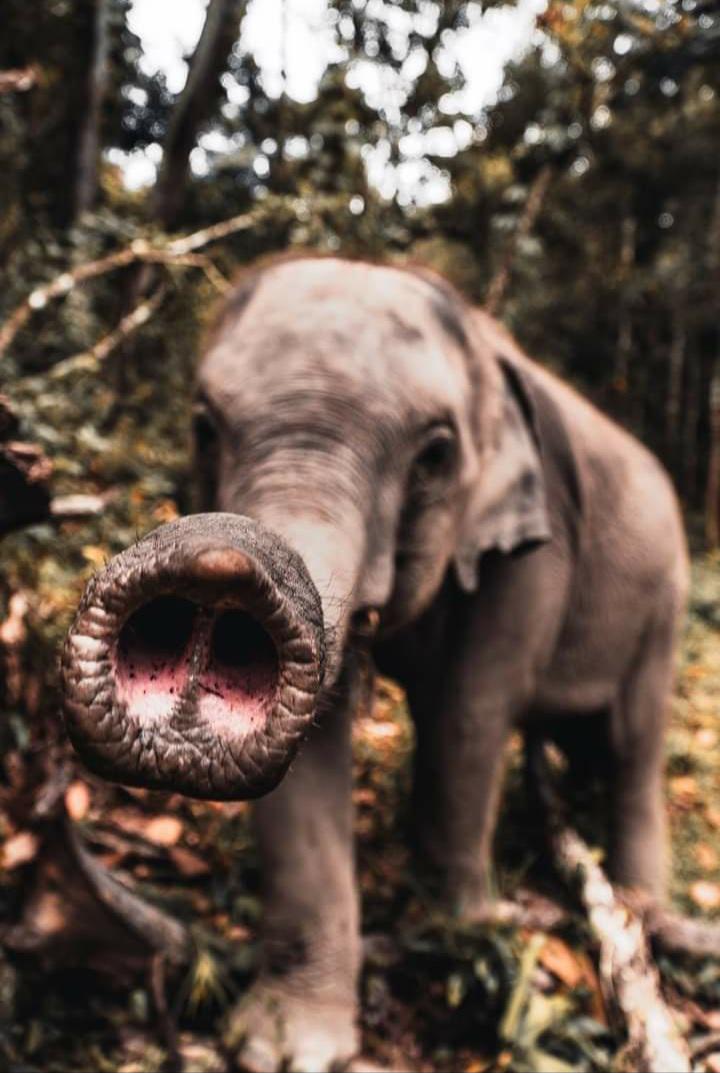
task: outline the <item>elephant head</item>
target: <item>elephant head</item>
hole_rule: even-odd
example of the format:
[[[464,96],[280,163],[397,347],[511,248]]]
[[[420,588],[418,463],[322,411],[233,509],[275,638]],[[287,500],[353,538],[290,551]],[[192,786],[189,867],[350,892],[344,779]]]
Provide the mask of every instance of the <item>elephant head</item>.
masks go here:
[[[67,643],[65,660],[69,721],[74,740],[103,772],[126,781],[168,786],[202,796],[241,796],[267,789],[281,776],[316,704],[338,678],[348,644],[370,626],[390,635],[423,614],[448,575],[467,591],[477,586],[477,561],[487,550],[511,551],[549,537],[542,466],[529,397],[509,339],[435,273],[330,258],[283,259],[249,272],[220,311],[199,370],[195,411],[196,474],[207,513],[172,524],[125,553],[95,583]]]

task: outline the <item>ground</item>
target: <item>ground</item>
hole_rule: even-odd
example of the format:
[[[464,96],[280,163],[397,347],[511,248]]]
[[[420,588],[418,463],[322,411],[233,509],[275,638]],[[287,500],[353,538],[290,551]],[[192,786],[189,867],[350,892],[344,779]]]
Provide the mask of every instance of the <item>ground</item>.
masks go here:
[[[403,838],[412,738],[401,695],[392,683],[381,682],[373,710],[359,713],[355,727],[357,832],[364,921],[363,1034],[365,1051],[379,1063],[422,1070],[610,1070],[623,1041],[616,1019],[600,991],[593,945],[579,913],[553,937],[497,928],[464,932],[439,914],[414,880]],[[189,508],[184,489],[186,403],[179,392],[147,431],[144,414],[165,382],[129,393],[126,416],[107,434],[101,424],[111,390],[73,381],[58,394],[30,381],[18,395],[35,434],[55,457],[58,490],[110,493],[105,514],[89,521],[38,527],[5,540],[0,598],[0,622],[7,619],[12,592],[27,597],[21,658],[13,671],[0,732],[1,789],[19,765],[32,763],[33,727],[40,722],[57,728],[56,653],[85,579],[111,555],[151,527]],[[87,777],[77,765],[65,802],[101,861],[193,926],[197,949],[193,966],[167,983],[169,1021],[177,1025],[187,1070],[225,1069],[216,1045],[224,1012],[253,973],[259,907],[257,866],[245,804],[218,805],[113,787]],[[0,957],[0,1067],[20,1071],[150,1071],[162,1069],[168,1039],[153,1004],[147,974],[140,971],[123,978],[86,965],[51,967],[28,955]],[[711,917],[720,914],[720,558],[700,555],[694,562],[693,597],[683,644],[668,741],[667,794],[672,836],[672,901],[682,910]],[[525,810],[515,743],[497,842],[497,889],[507,896],[527,886],[557,894]],[[660,962],[665,990],[691,1039],[720,1028],[720,965],[663,958]],[[17,908],[33,863],[34,844],[7,806],[8,794],[0,798],[0,840],[4,839],[0,885],[0,916]],[[594,835],[592,803],[578,815],[590,840]],[[699,1059],[699,1069],[720,1069],[720,1054]]]

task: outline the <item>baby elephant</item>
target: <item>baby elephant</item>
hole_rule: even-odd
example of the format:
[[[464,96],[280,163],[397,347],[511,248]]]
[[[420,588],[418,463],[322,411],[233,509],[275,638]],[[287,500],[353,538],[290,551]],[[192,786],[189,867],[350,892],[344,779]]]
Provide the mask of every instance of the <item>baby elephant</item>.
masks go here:
[[[515,727],[532,736],[567,726],[582,745],[602,718],[610,764],[610,866],[615,880],[661,897],[664,883],[663,734],[678,620],[686,594],[687,562],[681,519],[669,479],[647,450],[554,376],[528,359],[497,322],[469,305],[440,277],[428,271],[325,258],[279,259],[249,272],[222,308],[200,367],[196,421],[197,472],[208,512],[191,521],[191,542],[182,548],[184,525],[149,544],[160,593],[182,575],[184,602],[154,613],[148,636],[164,626],[176,635],[177,658],[153,710],[171,712],[170,758],[157,734],[118,731],[95,765],[107,769],[111,746],[133,765],[140,756],[153,770],[142,778],[207,796],[262,792],[280,778],[311,696],[317,699],[317,721],[288,777],[255,807],[266,887],[262,973],[232,1019],[229,1041],[250,1069],[329,1069],[357,1052],[357,981],[360,964],[358,900],[353,866],[350,725],[363,671],[357,650],[371,648],[378,669],[404,685],[417,736],[413,799],[414,836],[424,863],[438,871],[453,910],[469,919],[483,911],[505,747]],[[149,717],[145,689],[160,689],[138,632],[127,627],[124,659],[127,697],[138,696],[138,721]],[[240,626],[253,654],[249,668],[230,666]],[[73,644],[84,660],[106,651],[95,639],[77,635]],[[270,765],[272,728],[284,728],[287,744]],[[123,609],[109,609],[84,611],[97,629]],[[141,589],[151,580],[142,542],[136,553]],[[177,707],[173,684],[187,662],[184,702]],[[244,613],[223,611],[235,588]],[[234,712],[242,709],[252,737],[242,737]],[[94,708],[82,695],[73,710],[83,716]],[[205,621],[215,623],[212,643],[202,640]],[[191,622],[197,600],[211,608]],[[224,551],[229,530],[239,551]]]
[[[364,625],[378,623],[372,650],[377,667],[403,684],[417,731],[413,815],[420,852],[440,871],[454,910],[470,918],[483,908],[505,747],[513,727],[533,728],[605,714],[611,758],[611,870],[616,881],[661,896],[664,879],[663,736],[678,619],[686,595],[687,561],[680,514],[669,480],[649,452],[550,373],[529,360],[497,322],[467,304],[445,280],[430,272],[330,259],[280,260],[249,273],[223,308],[200,369],[197,423],[198,466],[209,509],[247,514],[280,534],[303,558],[322,598],[328,649],[321,719],[282,786],[255,806],[266,888],[264,972],[236,1016],[235,1031],[249,1065],[272,1069],[285,1059],[299,1068],[324,1069],[356,1051],[356,987],[360,958],[357,894],[353,869],[350,728],[358,672],[353,650]]]

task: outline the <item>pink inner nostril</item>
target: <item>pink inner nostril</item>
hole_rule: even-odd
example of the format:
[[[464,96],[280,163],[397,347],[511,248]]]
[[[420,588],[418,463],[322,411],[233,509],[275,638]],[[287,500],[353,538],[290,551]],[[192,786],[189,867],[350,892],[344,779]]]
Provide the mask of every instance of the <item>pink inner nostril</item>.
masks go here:
[[[183,697],[195,704],[198,714],[215,725],[237,732],[259,726],[270,711],[278,683],[278,659],[274,643],[261,625],[245,610],[203,611],[191,601],[174,596],[160,596],[131,614],[120,633],[116,657],[116,685],[118,697],[136,717],[152,721],[168,717]],[[189,681],[193,667],[198,678],[193,682]]]
[[[170,595],[156,598],[133,613],[122,628],[118,642],[116,676],[119,695],[133,712],[150,717],[168,714],[179,698],[187,677],[187,666],[198,608],[191,601]]]
[[[236,724],[238,716],[243,716],[249,725],[255,725],[267,715],[275,694],[278,678],[278,661],[275,646],[266,631],[251,615],[241,610],[229,610],[220,614],[214,622],[207,661],[199,681],[200,689],[198,700],[200,710],[203,715],[214,720],[227,719]]]

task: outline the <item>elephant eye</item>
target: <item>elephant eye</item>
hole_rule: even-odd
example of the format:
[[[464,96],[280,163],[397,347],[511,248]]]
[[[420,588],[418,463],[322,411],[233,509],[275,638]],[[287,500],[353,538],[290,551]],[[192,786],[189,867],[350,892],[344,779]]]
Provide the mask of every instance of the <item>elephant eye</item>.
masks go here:
[[[415,460],[414,467],[415,474],[423,483],[451,476],[455,469],[458,455],[458,447],[456,435],[450,426],[436,426],[430,430]]]

